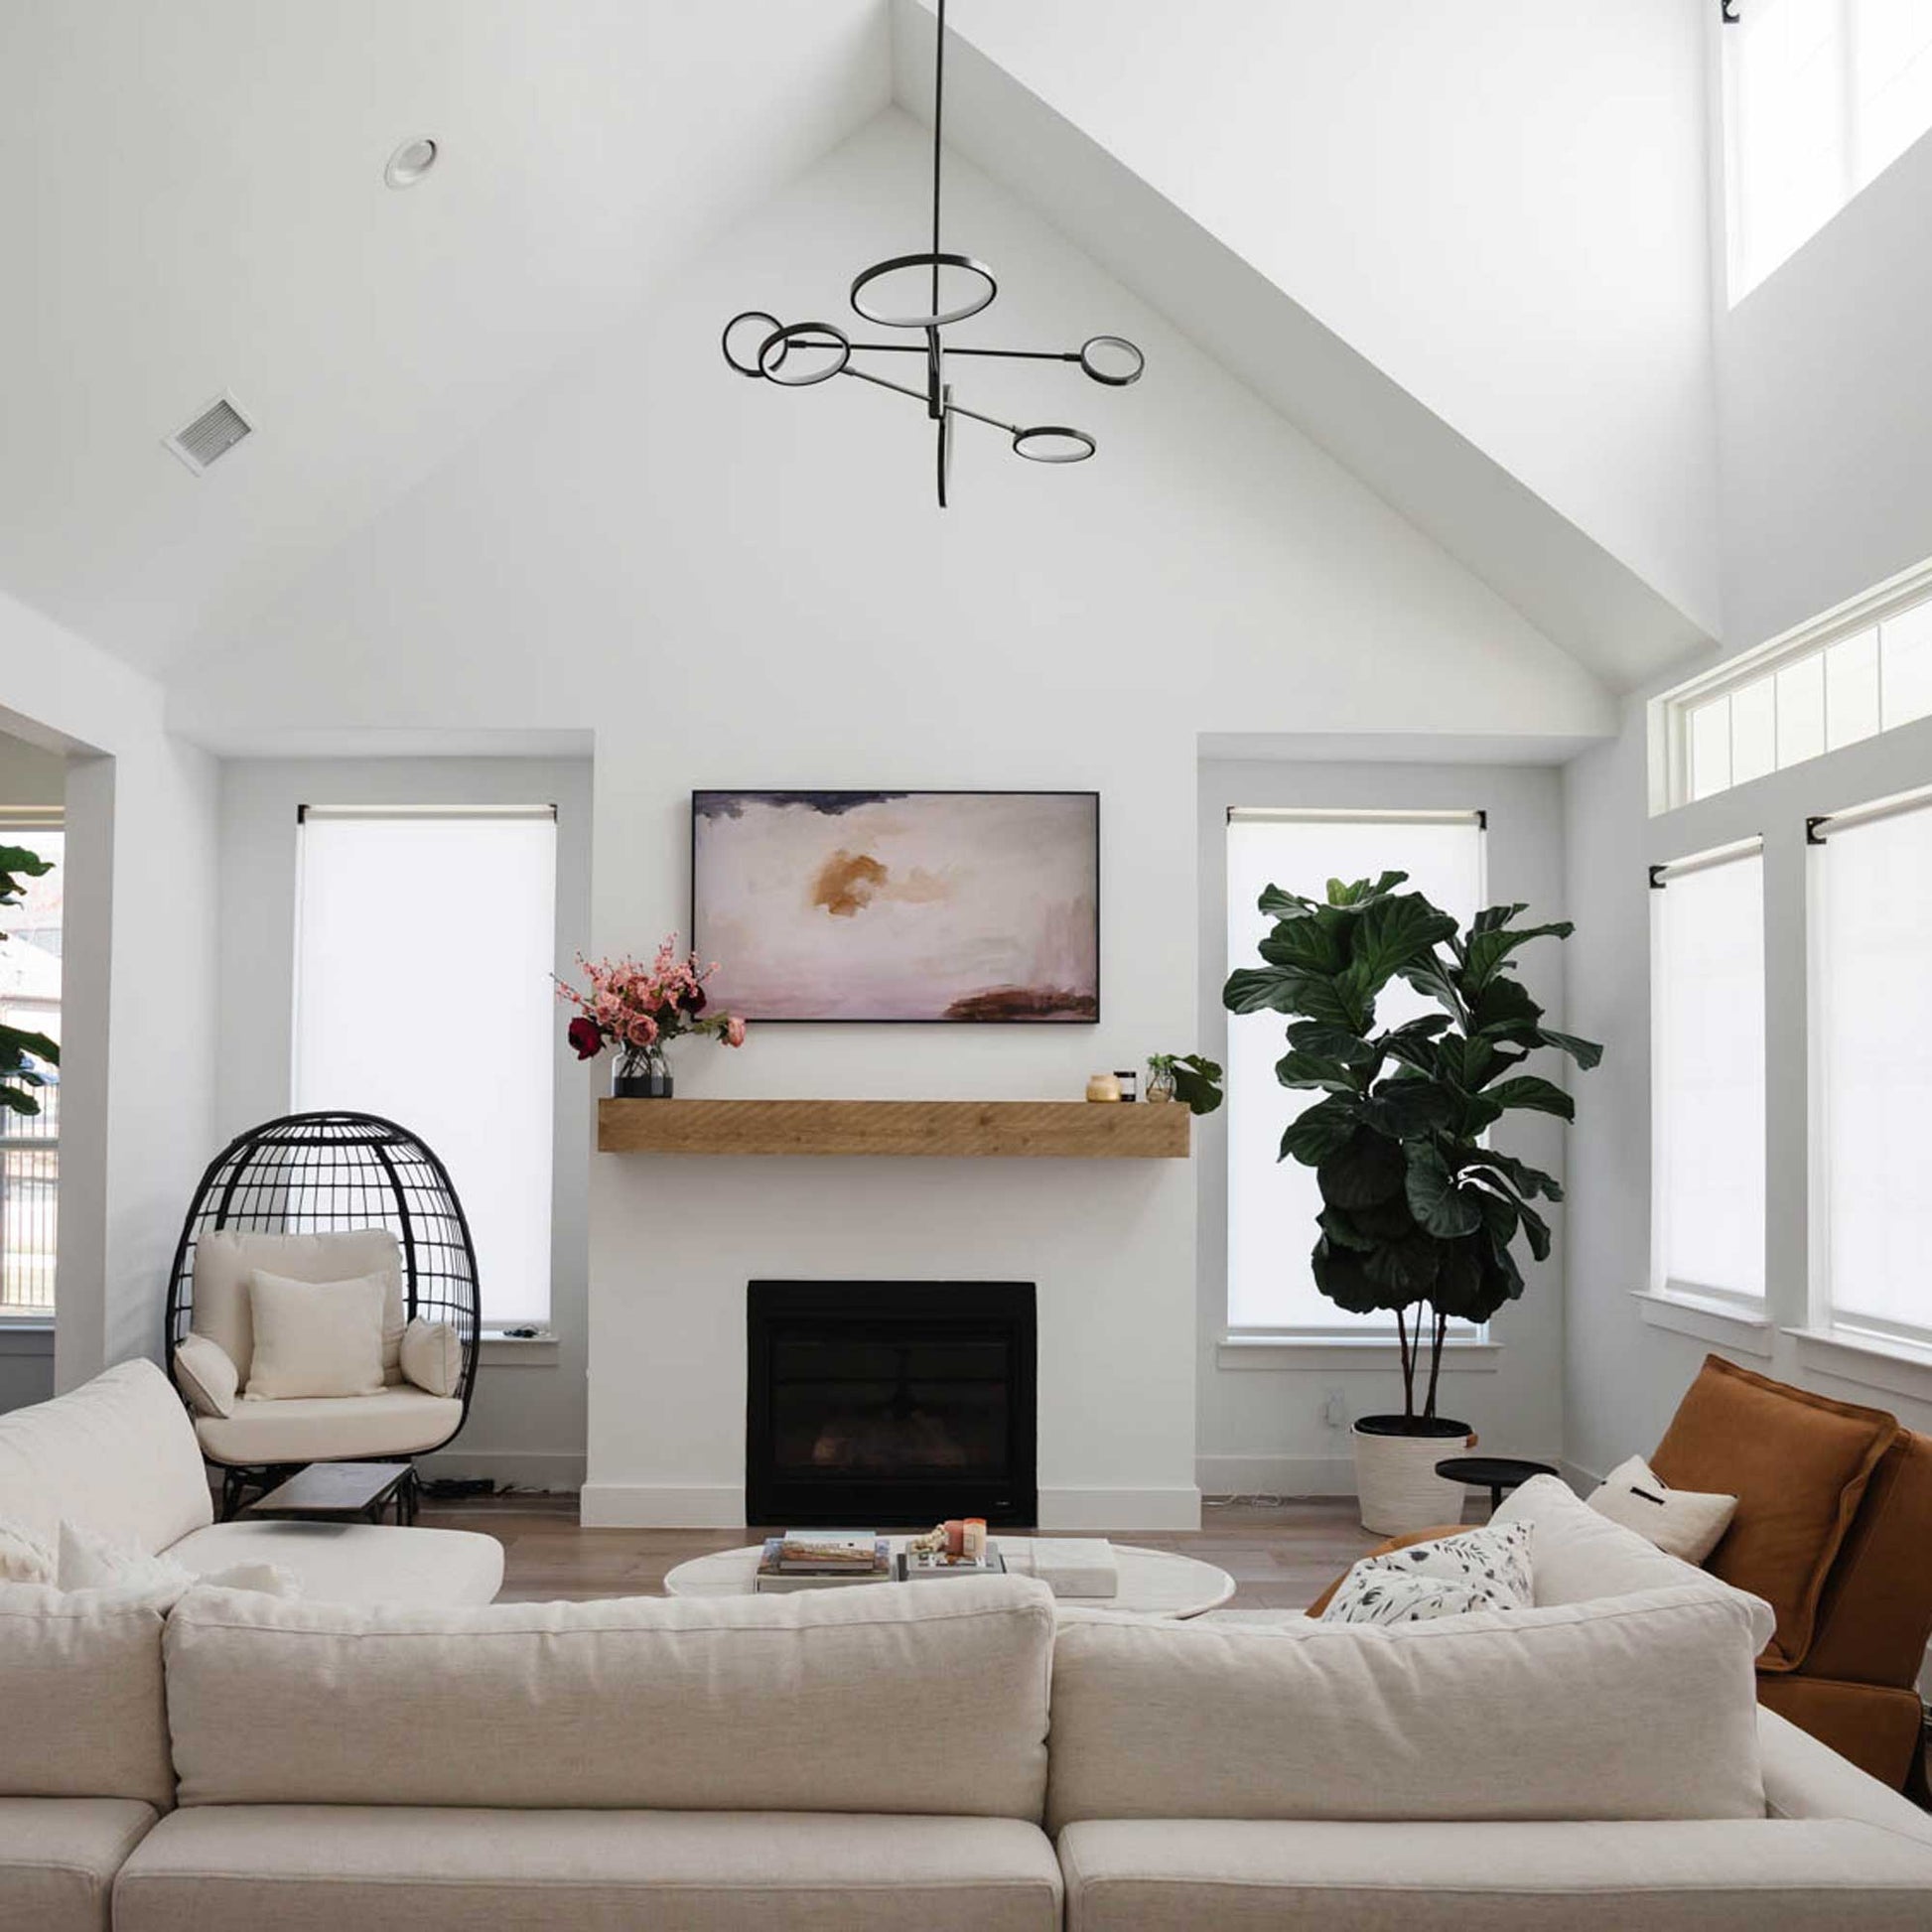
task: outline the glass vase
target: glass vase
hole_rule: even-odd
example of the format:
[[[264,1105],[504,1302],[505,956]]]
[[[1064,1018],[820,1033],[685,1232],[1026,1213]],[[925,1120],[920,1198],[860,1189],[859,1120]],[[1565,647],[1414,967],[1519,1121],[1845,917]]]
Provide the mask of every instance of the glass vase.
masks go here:
[[[612,1096],[621,1099],[667,1099],[673,1097],[673,1081],[664,1048],[660,1045],[621,1048],[613,1063],[612,1078]]]
[[[1145,1085],[1145,1101],[1149,1103],[1162,1103],[1174,1101],[1175,1095],[1175,1078],[1172,1068],[1150,1068]]]

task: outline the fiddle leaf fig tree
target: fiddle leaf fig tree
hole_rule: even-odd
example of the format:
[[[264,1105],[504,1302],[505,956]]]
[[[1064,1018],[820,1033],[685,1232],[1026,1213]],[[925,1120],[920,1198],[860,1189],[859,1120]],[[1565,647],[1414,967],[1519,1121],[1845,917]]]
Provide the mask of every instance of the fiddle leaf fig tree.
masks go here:
[[[1542,1026],[1543,1010],[1514,975],[1518,949],[1541,937],[1568,938],[1571,923],[1517,926],[1522,904],[1489,907],[1466,930],[1419,893],[1401,891],[1408,875],[1389,871],[1374,881],[1328,882],[1325,899],[1307,898],[1271,886],[1257,903],[1277,921],[1258,947],[1262,964],[1234,971],[1224,987],[1224,1005],[1237,1015],[1272,1010],[1290,1017],[1277,1076],[1284,1086],[1318,1095],[1284,1132],[1280,1156],[1313,1168],[1322,1202],[1311,1265],[1320,1293],[1351,1312],[1393,1311],[1401,1344],[1406,1430],[1422,1434],[1435,1417],[1443,1347],[1450,1320],[1481,1323],[1524,1291],[1514,1245],[1520,1240],[1538,1262],[1550,1254],[1551,1229],[1532,1203],[1563,1197],[1555,1178],[1482,1143],[1485,1132],[1511,1111],[1532,1110],[1571,1121],[1575,1104],[1561,1086],[1519,1070],[1532,1051],[1552,1047],[1587,1070],[1601,1059],[1600,1045]],[[1377,1000],[1400,979],[1443,1009],[1389,1028],[1378,1025]],[[1425,1336],[1429,1346],[1428,1384],[1419,1410],[1415,1382]]]
[[[38,1115],[42,1109],[36,1091],[48,1084],[39,1066],[57,1066],[60,1058],[59,1044],[45,1034],[16,1028],[0,1021],[0,1106],[24,1117]],[[28,848],[0,844],[0,909],[11,910],[23,903],[20,877],[38,878],[52,871],[52,864]]]

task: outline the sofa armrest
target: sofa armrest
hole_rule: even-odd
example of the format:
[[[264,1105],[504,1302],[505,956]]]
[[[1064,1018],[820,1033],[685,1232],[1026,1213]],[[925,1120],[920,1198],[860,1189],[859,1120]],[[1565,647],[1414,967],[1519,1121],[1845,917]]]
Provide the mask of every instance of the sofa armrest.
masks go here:
[[[1932,1851],[1932,1817],[1770,1709],[1758,1707],[1760,1760],[1768,1810],[1775,1819],[1840,1819],[1869,1825],[1916,1841]]]

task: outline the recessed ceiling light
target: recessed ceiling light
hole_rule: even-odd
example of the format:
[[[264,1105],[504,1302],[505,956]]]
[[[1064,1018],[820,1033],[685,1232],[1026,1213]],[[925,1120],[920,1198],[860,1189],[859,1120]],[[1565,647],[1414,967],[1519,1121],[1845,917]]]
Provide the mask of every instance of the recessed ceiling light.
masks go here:
[[[408,140],[399,145],[389,158],[384,170],[384,182],[394,190],[412,187],[424,179],[436,164],[439,152],[438,143],[432,138],[420,137]]]

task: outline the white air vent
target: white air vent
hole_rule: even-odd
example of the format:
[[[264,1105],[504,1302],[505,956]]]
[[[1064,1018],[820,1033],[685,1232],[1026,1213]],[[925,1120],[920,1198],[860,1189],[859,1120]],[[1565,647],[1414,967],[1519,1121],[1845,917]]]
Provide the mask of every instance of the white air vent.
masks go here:
[[[222,395],[177,433],[165,440],[165,446],[196,474],[201,475],[251,433],[253,427],[231,396]]]

